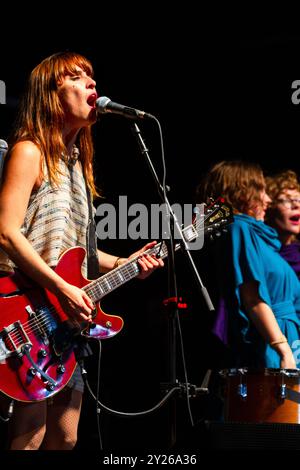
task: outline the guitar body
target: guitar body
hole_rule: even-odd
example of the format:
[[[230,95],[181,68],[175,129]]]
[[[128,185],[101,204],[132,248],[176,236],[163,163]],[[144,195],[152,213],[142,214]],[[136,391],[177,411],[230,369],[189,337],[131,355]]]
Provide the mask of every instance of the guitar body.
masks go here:
[[[92,328],[87,327],[86,321],[76,325],[65,315],[56,297],[51,293],[42,289],[27,277],[16,271],[16,273],[0,279],[0,391],[13,399],[25,402],[41,401],[59,392],[69,381],[76,367],[76,361],[73,349],[73,344],[79,334],[92,338],[102,339],[112,337],[122,329],[123,321],[120,317],[107,315],[102,311],[98,303],[94,316]],[[85,249],[76,247],[66,251],[60,259],[55,271],[68,282],[81,288],[92,282],[83,277],[81,273],[81,267],[85,254]]]
[[[86,254],[86,250],[80,247],[77,247],[66,250],[60,259],[55,271],[60,276],[67,282],[78,287],[82,288],[91,283],[91,281],[83,277],[81,271],[81,267]],[[93,317],[93,328],[89,329],[83,329],[82,333],[86,338],[105,339],[110,338],[116,335],[123,327],[124,323],[122,318],[118,316],[105,314],[101,308],[99,301],[96,305],[96,310]],[[59,303],[55,295],[48,291],[45,292],[50,302],[59,313],[60,321],[68,320],[68,318],[62,311]]]
[[[68,250],[61,257],[55,270],[67,282],[85,290],[96,305],[92,326],[86,322],[74,322],[64,313],[56,296],[50,292],[42,289],[26,276],[17,271],[13,274],[0,279],[0,391],[13,399],[25,402],[41,401],[59,392],[69,381],[76,367],[76,361],[73,349],[79,334],[88,338],[104,339],[113,337],[123,328],[123,321],[121,317],[104,314],[99,302],[104,296],[135,277],[139,275],[138,256],[118,267],[96,280],[90,281],[82,276],[81,269],[86,253],[84,248],[76,247]],[[197,237],[199,232],[207,232],[211,235],[212,231],[220,231],[232,218],[232,210],[222,203],[215,203],[207,209],[205,217],[196,218],[195,223],[185,229],[186,241],[190,241]],[[168,253],[167,247],[162,242],[147,250],[147,254],[158,255],[163,259]],[[174,249],[180,249],[181,245],[177,244]]]

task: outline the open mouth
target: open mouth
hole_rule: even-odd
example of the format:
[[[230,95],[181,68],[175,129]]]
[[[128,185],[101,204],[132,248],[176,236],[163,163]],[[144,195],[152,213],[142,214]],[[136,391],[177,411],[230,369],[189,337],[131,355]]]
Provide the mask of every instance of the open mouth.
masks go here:
[[[292,224],[296,224],[298,225],[300,221],[300,214],[296,214],[296,215],[291,216],[289,219]]]
[[[92,94],[87,98],[87,102],[90,107],[95,108],[96,106],[95,102],[96,104],[97,95],[98,94],[94,93]]]

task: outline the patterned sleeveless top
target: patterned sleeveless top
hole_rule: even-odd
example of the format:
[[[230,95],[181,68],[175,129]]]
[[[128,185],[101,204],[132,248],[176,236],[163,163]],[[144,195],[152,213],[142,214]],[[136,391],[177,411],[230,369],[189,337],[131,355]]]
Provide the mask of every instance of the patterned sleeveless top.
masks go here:
[[[87,247],[87,233],[89,221],[89,212],[85,181],[80,161],[77,165],[67,165],[62,159],[59,166],[62,173],[59,177],[59,185],[52,187],[46,174],[42,183],[38,190],[33,191],[31,195],[23,224],[21,228],[22,233],[45,262],[51,267],[56,267],[59,258],[65,250],[76,246]],[[13,271],[15,266],[6,253],[0,249],[0,271]],[[82,275],[87,276],[87,258],[85,258],[82,268]]]

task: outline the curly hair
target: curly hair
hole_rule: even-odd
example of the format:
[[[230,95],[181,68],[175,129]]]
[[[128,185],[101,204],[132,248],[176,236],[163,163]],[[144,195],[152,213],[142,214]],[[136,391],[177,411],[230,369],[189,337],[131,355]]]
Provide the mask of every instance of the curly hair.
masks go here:
[[[300,184],[297,173],[291,170],[286,170],[281,172],[280,172],[271,176],[266,176],[266,187],[267,192],[271,199],[275,201],[282,192],[286,190],[296,190],[300,192]]]
[[[262,169],[259,164],[237,160],[230,161],[221,161],[212,166],[212,167],[197,188],[197,197],[198,201],[207,202],[209,198],[215,199],[220,196],[224,198],[228,204],[230,204],[235,212],[248,213],[250,203],[256,202],[261,203],[261,193],[265,188],[265,182]]]
[[[300,194],[300,185],[299,181],[298,176],[295,171],[289,170],[285,170],[271,176],[266,176],[266,186],[268,195],[270,196],[273,202],[267,210],[265,219],[266,223],[278,230],[275,222],[277,206],[277,200],[280,195],[285,191],[290,190],[297,190]],[[297,239],[296,235],[292,235],[290,239],[293,243]]]

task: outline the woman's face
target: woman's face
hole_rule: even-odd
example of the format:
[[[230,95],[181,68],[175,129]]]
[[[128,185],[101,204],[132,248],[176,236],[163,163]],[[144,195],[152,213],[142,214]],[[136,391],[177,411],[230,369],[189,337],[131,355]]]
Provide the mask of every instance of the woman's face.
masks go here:
[[[271,223],[277,230],[281,238],[286,238],[290,236],[294,236],[299,234],[300,230],[300,193],[298,190],[288,189],[281,192],[277,198],[277,199],[273,201],[271,215]]]
[[[264,221],[266,211],[271,201],[270,197],[268,195],[265,190],[262,190],[260,194],[261,202],[255,202],[250,204],[248,210],[248,215],[249,215],[253,216],[256,220],[260,220]]]
[[[80,68],[78,67],[76,75],[66,75],[63,79],[58,88],[58,94],[65,112],[65,124],[68,128],[77,129],[93,124],[96,120],[97,117],[96,112],[96,104],[95,104],[97,97],[96,86],[96,82],[90,77]]]

